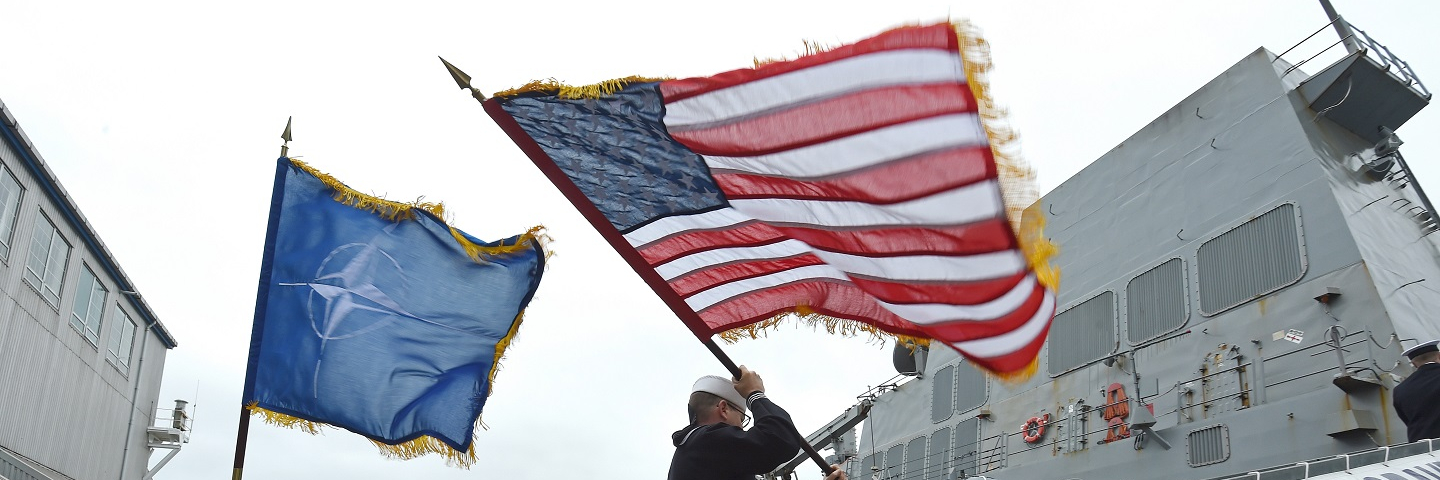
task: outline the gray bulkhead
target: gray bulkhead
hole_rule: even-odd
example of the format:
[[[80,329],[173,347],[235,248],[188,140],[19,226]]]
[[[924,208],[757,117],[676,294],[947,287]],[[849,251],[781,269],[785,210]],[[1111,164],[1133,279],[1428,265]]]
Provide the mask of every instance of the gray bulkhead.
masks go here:
[[[1405,441],[1404,427],[1390,408],[1389,390],[1410,368],[1400,363],[1401,338],[1440,337],[1439,322],[1424,317],[1423,305],[1440,305],[1440,270],[1434,242],[1414,219],[1418,197],[1399,180],[1367,177],[1353,154],[1373,144],[1318,115],[1296,87],[1308,77],[1262,48],[1249,55],[1040,200],[1047,217],[1046,234],[1062,249],[1055,262],[1062,272],[1058,315],[1032,378],[1016,384],[978,375],[946,346],[930,349],[925,374],[876,397],[849,474],[855,479],[948,479],[980,474],[995,478],[1207,478]],[[1131,412],[1121,423],[1136,419],[1137,397],[1154,408],[1154,429],[1107,442],[1106,388],[1121,384]],[[1035,443],[1023,441],[1022,423],[1049,414],[1046,433]],[[1332,333],[1344,348],[1339,352],[1330,344]]]

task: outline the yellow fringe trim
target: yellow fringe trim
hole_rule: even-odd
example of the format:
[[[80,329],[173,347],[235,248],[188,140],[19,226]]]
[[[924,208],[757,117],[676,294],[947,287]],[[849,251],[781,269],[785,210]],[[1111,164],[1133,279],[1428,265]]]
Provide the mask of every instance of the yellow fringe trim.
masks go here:
[[[467,452],[456,451],[442,441],[427,435],[394,446],[366,438],[379,449],[382,456],[394,459],[407,460],[430,454],[445,456],[447,465],[468,469],[477,461],[473,439]],[[252,401],[244,407],[253,415],[261,417],[264,422],[278,427],[297,430],[308,434],[315,435],[322,433],[327,424],[306,420],[258,407],[257,402]],[[476,422],[483,427],[483,423]]]
[[[359,192],[347,186],[332,176],[320,171],[297,159],[290,158],[291,163],[295,166],[318,178],[323,184],[335,191],[334,199],[341,203],[377,214],[383,218],[392,221],[404,220],[414,218],[413,209],[419,209],[432,213],[438,218],[444,218],[444,204],[419,201],[408,203],[392,201]]]
[[[476,462],[475,444],[472,440],[469,450],[462,452],[455,450],[443,442],[430,436],[422,436],[410,441],[395,445],[391,445],[379,442],[372,439],[371,443],[377,447],[385,457],[398,460],[408,460],[431,454],[437,454],[445,457],[447,465],[469,470]]]
[[[825,52],[835,48],[835,46],[823,44],[817,41],[811,40],[802,40],[804,51],[798,54],[798,57],[803,57]],[[794,59],[784,56],[772,57],[763,59],[756,57],[753,58],[753,62],[754,68],[759,68],[765,65],[789,61]]]
[[[251,415],[260,416],[264,422],[283,428],[299,430],[299,431],[313,435],[321,434],[321,427],[327,426],[325,424],[302,419],[288,415],[272,411],[259,407],[257,402],[252,401],[245,406]]]
[[[509,254],[524,251],[530,249],[532,244],[538,246],[547,259],[551,255],[548,248],[548,244],[552,239],[545,232],[544,226],[535,226],[519,237],[515,243],[509,244],[502,243],[496,246],[486,246],[474,243],[467,238],[456,228],[450,226],[450,231],[453,237],[461,246],[469,257],[476,262],[484,262],[486,257]]]
[[[594,84],[579,86],[570,86],[553,78],[542,80],[536,80],[519,87],[495,93],[492,97],[497,98],[509,97],[532,92],[555,93],[559,98],[576,99],[597,98],[615,93],[631,83],[643,83],[663,81],[674,79],[670,77],[655,77],[629,76],[627,77],[608,80]]]
[[[871,324],[828,316],[815,312],[804,305],[795,307],[792,311],[783,312],[765,320],[747,325],[727,330],[717,335],[729,345],[744,339],[758,339],[768,336],[769,332],[778,330],[787,319],[814,329],[822,328],[829,334],[836,334],[846,337],[869,336],[868,341],[883,342],[890,340],[901,342],[912,348],[929,346],[931,340],[926,338],[906,336],[883,331]]]
[[[1044,236],[1044,217],[1037,202],[1039,198],[1035,171],[1019,156],[1018,136],[1006,120],[1007,112],[996,104],[990,92],[988,74],[993,65],[988,42],[982,37],[979,30],[966,20],[951,23],[957,35],[968,83],[977,101],[982,122],[988,136],[995,161],[1007,214],[1028,262],[1042,284],[1053,292],[1059,289],[1060,271],[1049,262],[1058,252],[1058,248]]]

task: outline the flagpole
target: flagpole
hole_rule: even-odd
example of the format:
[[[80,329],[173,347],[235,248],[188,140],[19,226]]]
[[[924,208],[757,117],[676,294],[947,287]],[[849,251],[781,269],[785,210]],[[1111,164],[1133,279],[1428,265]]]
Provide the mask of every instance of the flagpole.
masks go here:
[[[241,480],[243,477],[243,469],[246,449],[248,438],[248,432],[250,413],[243,404],[240,409],[240,417],[238,426],[236,444],[234,462],[232,474],[232,480]]]
[[[476,88],[471,85],[471,77],[441,57],[441,61],[459,88],[469,91],[472,97],[488,107],[487,98]],[[645,271],[634,264],[637,259],[629,257],[617,244],[617,250],[645,281],[652,286],[652,290],[656,290],[676,314],[684,319],[688,314],[693,317],[694,313],[682,309],[683,302],[676,303],[674,298],[668,298],[655,288],[651,278],[646,275]],[[790,426],[788,430],[792,436],[813,461],[819,466],[822,472],[830,473],[833,469],[805,438],[791,422],[785,422]],[[736,363],[728,357],[710,337],[700,340],[737,380],[740,376],[740,370]],[[609,223],[598,222],[586,215],[588,220],[599,229],[601,234],[614,244],[615,239],[606,234],[604,227]],[[561,187],[562,193],[567,193],[567,197],[573,192],[567,192]],[[552,172],[545,172],[550,177]],[[582,215],[587,213],[582,209]]]
[[[256,317],[252,330],[250,354],[247,363],[245,383],[240,409],[240,415],[237,430],[235,453],[231,480],[242,480],[243,471],[250,419],[250,413],[245,402],[249,400],[256,366],[255,361],[262,330],[261,313],[265,307],[257,300]],[[272,204],[267,226],[264,261],[262,263],[257,298],[265,298],[270,275],[270,260],[275,238],[279,216],[280,202],[282,197],[281,166],[277,166],[277,178],[272,195]],[[281,158],[288,158],[288,142],[293,140],[292,131],[293,116],[286,119],[287,123],[282,135]]]

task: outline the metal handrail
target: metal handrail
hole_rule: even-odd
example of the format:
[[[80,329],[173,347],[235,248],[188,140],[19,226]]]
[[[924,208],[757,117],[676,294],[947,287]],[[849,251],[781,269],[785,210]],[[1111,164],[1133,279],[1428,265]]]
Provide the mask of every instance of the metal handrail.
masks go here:
[[[1409,87],[1414,89],[1426,99],[1430,99],[1432,95],[1407,62],[1403,61],[1385,46],[1363,31],[1341,17],[1334,18],[1311,34],[1276,56],[1276,62],[1292,51],[1311,40],[1322,31],[1331,26],[1342,25],[1353,33],[1323,48],[1318,52],[1286,69],[1283,74],[1288,74],[1339,45],[1354,41],[1360,48],[1359,53],[1376,61],[1383,68]]]

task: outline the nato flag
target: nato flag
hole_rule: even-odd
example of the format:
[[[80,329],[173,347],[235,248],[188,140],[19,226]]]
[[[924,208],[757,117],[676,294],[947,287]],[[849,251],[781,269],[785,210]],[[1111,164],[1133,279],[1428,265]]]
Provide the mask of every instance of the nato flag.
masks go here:
[[[244,402],[273,419],[286,417],[341,427],[390,446],[432,437],[457,452],[470,450],[475,424],[486,401],[496,364],[520,323],[520,316],[539,284],[545,255],[533,231],[497,242],[481,242],[447,225],[431,211],[365,196],[295,160],[279,159],[252,335]]]

